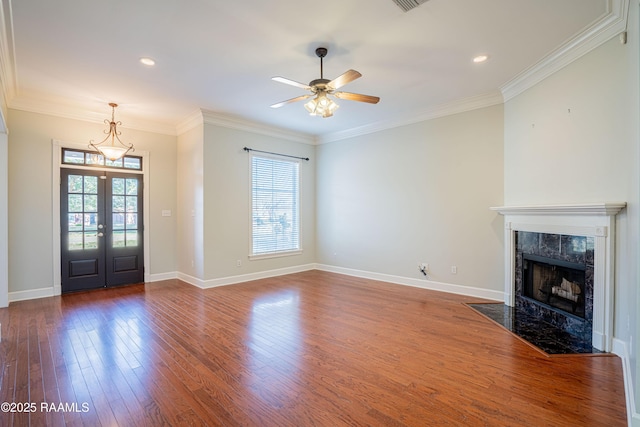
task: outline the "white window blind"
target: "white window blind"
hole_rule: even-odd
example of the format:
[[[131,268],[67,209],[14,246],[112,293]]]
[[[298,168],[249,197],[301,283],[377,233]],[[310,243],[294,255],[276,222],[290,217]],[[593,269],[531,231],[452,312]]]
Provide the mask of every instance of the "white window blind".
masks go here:
[[[251,176],[252,188],[251,192],[252,212],[252,233],[251,256],[278,254],[300,250],[299,201],[299,162],[255,155],[251,155]]]

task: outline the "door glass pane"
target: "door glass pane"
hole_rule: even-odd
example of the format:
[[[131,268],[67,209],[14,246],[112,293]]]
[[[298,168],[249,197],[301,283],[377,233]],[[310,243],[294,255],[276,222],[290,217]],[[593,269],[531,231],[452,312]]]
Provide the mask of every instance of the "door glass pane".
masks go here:
[[[115,195],[124,195],[125,193],[125,179],[119,178],[113,178],[112,183],[112,194]]]
[[[114,230],[112,233],[112,243],[113,247],[125,247],[125,234],[124,230]]]
[[[85,164],[90,165],[103,165],[104,163],[104,158],[102,155],[95,153],[86,153],[85,162]]]
[[[83,229],[82,219],[82,215],[80,214],[69,213],[68,216],[68,227],[69,231],[82,231]]]
[[[68,248],[70,251],[77,250],[82,250],[83,248],[83,233],[81,232],[69,232],[68,235],[69,239],[68,244]]]
[[[123,168],[123,161],[122,159],[118,159],[113,161],[109,159],[106,159],[106,166],[113,167]]]
[[[95,213],[85,213],[84,216],[84,229],[87,230],[97,230],[97,214]]]
[[[125,196],[115,196],[115,194],[112,198],[112,211],[115,212],[124,212],[125,210]]]
[[[99,177],[93,176],[85,176],[84,179],[84,193],[87,194],[97,194],[98,178]]]
[[[137,246],[138,242],[137,241],[138,235],[137,231],[133,230],[131,231],[127,230],[126,235],[126,246],[129,247]]]
[[[127,213],[126,216],[126,226],[127,230],[135,230],[138,228],[137,225],[138,214],[136,213]]]
[[[68,212],[82,212],[83,204],[83,196],[81,195],[69,194],[68,199]]]
[[[121,213],[113,213],[112,216],[112,229],[115,230],[123,230],[125,227],[124,218],[125,220],[125,214]]]
[[[126,196],[126,211],[129,212],[137,212],[137,197]]]
[[[98,241],[97,232],[93,231],[91,232],[85,232],[84,235],[84,249],[97,249],[98,247]]]
[[[83,177],[78,175],[69,175],[68,180],[68,193],[82,193],[83,187]]]
[[[87,212],[97,212],[98,206],[98,199],[97,195],[85,195],[84,198],[84,211]]]
[[[64,154],[63,163],[80,164],[84,164],[84,152],[80,151],[63,150]]]
[[[126,157],[125,155],[124,162],[124,168],[141,170],[141,163],[140,158],[132,157]]]
[[[68,242],[68,249],[72,250],[95,249],[99,247],[98,226],[98,186],[100,182],[98,176],[68,175],[68,197],[67,216]]]
[[[136,179],[127,179],[126,182],[126,194],[129,195],[137,195],[138,193],[138,180]]]

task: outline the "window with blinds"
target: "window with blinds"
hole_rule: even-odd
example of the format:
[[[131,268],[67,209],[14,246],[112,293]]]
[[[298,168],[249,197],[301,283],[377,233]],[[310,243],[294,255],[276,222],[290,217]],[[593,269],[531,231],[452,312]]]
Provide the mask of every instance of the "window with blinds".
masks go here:
[[[264,156],[251,155],[251,195],[252,217],[251,256],[264,256],[287,255],[301,251],[300,240],[299,199],[299,162],[295,161],[278,159]]]

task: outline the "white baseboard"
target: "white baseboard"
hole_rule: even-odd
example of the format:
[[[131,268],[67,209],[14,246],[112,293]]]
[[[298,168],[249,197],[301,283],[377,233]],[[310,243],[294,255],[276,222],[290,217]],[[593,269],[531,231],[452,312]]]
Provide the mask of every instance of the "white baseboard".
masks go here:
[[[315,264],[306,264],[304,265],[297,266],[246,274],[220,278],[203,280],[180,272],[177,273],[177,278],[199,288],[204,289],[240,283],[267,278],[317,269]]]
[[[155,274],[149,274],[145,275],[145,283],[157,282],[158,281],[174,279],[178,278],[178,273],[174,271],[174,272],[161,273]]]
[[[35,299],[55,296],[55,290],[53,286],[43,288],[30,290],[10,292],[8,296],[9,298],[9,303],[14,302]]]
[[[624,381],[625,392],[627,412],[628,424],[630,426],[640,426],[640,415],[636,411],[632,374],[628,349],[628,343],[618,338],[613,338],[612,343],[612,352],[620,357],[622,361]]]
[[[469,296],[493,300],[501,302],[504,301],[504,292],[446,283],[438,282],[422,279],[418,279],[359,270],[322,264],[318,264],[315,269],[369,279],[387,282],[426,289],[440,291],[449,293]]]

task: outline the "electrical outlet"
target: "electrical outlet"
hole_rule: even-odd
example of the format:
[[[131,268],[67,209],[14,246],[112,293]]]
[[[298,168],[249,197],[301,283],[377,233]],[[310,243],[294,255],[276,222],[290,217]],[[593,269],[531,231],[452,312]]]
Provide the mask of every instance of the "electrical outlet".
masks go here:
[[[236,262],[236,266],[239,267],[243,266],[242,265],[242,262],[239,258]]]
[[[451,266],[451,273],[453,274],[457,274],[457,266],[453,265],[455,266]]]

